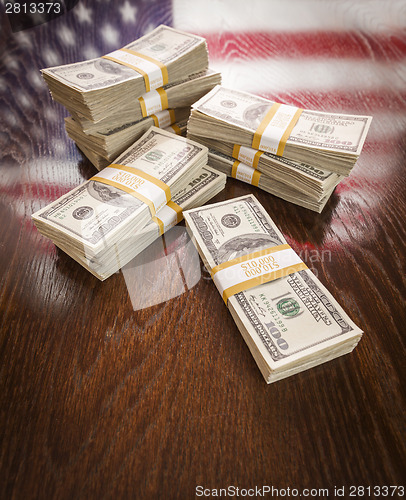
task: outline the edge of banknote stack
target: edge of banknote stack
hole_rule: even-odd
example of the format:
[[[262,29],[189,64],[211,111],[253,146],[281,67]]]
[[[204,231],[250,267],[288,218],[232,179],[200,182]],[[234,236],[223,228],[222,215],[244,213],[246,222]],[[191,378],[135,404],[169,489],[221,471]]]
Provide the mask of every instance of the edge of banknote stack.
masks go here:
[[[207,147],[185,138],[152,126],[136,143],[131,146],[110,165],[90,179],[32,215],[37,230],[101,280],[106,279],[139,253],[155,239],[182,220],[182,209],[199,206],[209,200],[225,187],[226,176],[207,168]]]
[[[188,231],[203,261],[267,383],[277,381],[351,352],[360,340],[362,333],[315,275],[305,265],[291,247],[263,207],[252,194],[186,211],[184,217]]]
[[[257,96],[218,85],[193,105],[187,128],[187,136],[205,145],[210,149],[209,164],[226,175],[258,187],[287,201],[320,213],[325,206],[338,183],[349,175],[360,154],[372,120],[371,116],[349,115],[305,110],[267,100]]]
[[[43,69],[41,73],[49,88],[52,98],[66,107],[71,116],[65,119],[65,127],[69,137],[74,140],[77,146],[98,170],[106,167],[153,125],[184,136],[191,105],[221,82],[221,73],[209,69],[207,46],[204,38],[162,25],[149,33],[122,48],[95,59]]]

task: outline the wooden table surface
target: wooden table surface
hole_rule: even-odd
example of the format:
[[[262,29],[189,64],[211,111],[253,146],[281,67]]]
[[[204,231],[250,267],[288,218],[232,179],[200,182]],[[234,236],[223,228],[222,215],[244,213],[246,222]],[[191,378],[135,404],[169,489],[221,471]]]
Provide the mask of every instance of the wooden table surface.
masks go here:
[[[343,2],[344,10],[336,13],[337,4],[307,0],[307,14],[300,28],[300,2],[286,2],[293,25],[276,28],[257,11],[247,24],[259,23],[259,32],[249,26],[231,33],[233,14],[240,22],[243,2],[224,3],[217,14],[211,0],[202,18],[186,11],[192,2],[81,2],[64,16],[28,30],[12,33],[5,14],[1,11],[0,124],[1,165],[0,178],[0,499],[80,499],[84,498],[193,499],[202,488],[256,487],[328,489],[332,499],[335,487],[346,487],[344,498],[350,498],[350,486],[400,486],[405,479],[404,298],[406,75],[405,7],[401,2]],[[207,35],[211,59],[219,70],[224,63],[224,83],[307,108],[373,115],[373,123],[362,155],[352,174],[339,185],[322,214],[310,212],[232,179],[213,202],[253,192],[297,251],[365,333],[354,353],[267,386],[219,294],[203,269],[197,283],[178,296],[152,305],[143,301],[144,286],[120,272],[101,283],[37,232],[30,215],[96,173],[66,136],[63,121],[66,111],[51,99],[39,73],[39,68],[95,57],[126,44],[162,22]],[[164,297],[173,282],[169,269],[154,285],[152,298]],[[255,60],[261,77],[248,79],[246,73]],[[182,243],[182,229],[166,251],[168,255]]]

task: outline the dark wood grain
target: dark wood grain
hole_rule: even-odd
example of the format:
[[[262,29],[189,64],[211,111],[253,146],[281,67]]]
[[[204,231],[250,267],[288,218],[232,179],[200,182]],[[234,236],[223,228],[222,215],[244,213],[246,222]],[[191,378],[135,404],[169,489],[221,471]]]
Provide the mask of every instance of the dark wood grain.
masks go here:
[[[1,173],[0,224],[0,495],[1,499],[94,499],[99,498],[194,499],[197,484],[209,488],[272,486],[279,488],[330,488],[354,485],[401,485],[405,478],[404,299],[405,183],[405,155],[406,89],[392,88],[390,73],[375,106],[388,111],[386,96],[394,97],[393,121],[400,133],[389,137],[384,123],[374,118],[373,137],[385,132],[385,140],[369,140],[353,174],[339,185],[322,214],[311,213],[232,179],[214,202],[253,192],[294,247],[365,333],[354,353],[267,387],[227,309],[206,272],[192,289],[168,301],[135,312],[129,293],[142,293],[136,285],[129,291],[122,271],[101,283],[35,231],[30,215],[95,173],[94,169],[78,152],[63,130],[64,109],[52,102],[37,70],[42,67],[81,59],[81,48],[92,42],[102,54],[117,47],[100,39],[97,24],[80,23],[72,12],[46,25],[13,35],[3,14],[1,27],[0,108]],[[359,92],[357,108],[344,92],[318,98],[300,92],[291,97],[295,105],[326,110],[341,103],[343,111],[367,114],[372,94]],[[395,46],[358,35],[350,43],[380,61],[392,49],[400,61],[406,57],[404,39],[395,38]],[[102,2],[99,8],[111,9],[110,24],[120,32],[119,44],[124,45],[148,28],[142,17],[135,27],[121,22],[114,7]],[[57,31],[67,27],[74,33],[75,44],[64,43]],[[165,22],[171,22],[167,3],[158,4]],[[278,34],[282,57],[289,50]],[[328,55],[335,47],[334,40],[323,48]],[[161,284],[165,288],[172,284],[168,274]]]

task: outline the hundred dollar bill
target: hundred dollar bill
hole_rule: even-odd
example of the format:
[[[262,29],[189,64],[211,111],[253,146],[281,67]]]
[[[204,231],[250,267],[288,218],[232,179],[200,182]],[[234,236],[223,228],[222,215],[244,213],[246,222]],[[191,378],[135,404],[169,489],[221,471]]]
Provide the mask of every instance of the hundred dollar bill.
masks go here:
[[[210,70],[195,78],[189,79],[180,84],[174,85],[167,89],[167,103],[169,109],[160,110],[161,101],[158,101],[158,108],[148,116],[142,118],[140,101],[132,98],[126,105],[126,109],[111,110],[108,101],[105,108],[110,111],[107,118],[95,123],[91,121],[82,119],[75,114],[70,117],[65,118],[65,127],[68,134],[96,167],[100,170],[100,167],[105,166],[126,149],[154,124],[158,127],[163,128],[169,127],[176,122],[179,124],[188,120],[190,113],[190,105],[220,82],[221,78],[221,74]],[[152,95],[152,103],[157,103]],[[175,128],[180,134],[180,127]],[[148,102],[147,97],[143,102]]]
[[[284,378],[352,351],[363,333],[352,321],[324,286],[310,270],[304,269],[232,295],[228,299],[228,308],[253,355],[264,377],[268,383]],[[242,257],[255,252],[286,244],[286,240],[253,194],[183,212],[187,227],[207,268],[211,272],[219,265]],[[247,259],[245,269],[255,274],[254,267]],[[229,267],[230,273],[235,268]],[[232,274],[227,279],[234,278]]]
[[[188,133],[188,137],[208,147],[211,152],[220,156],[224,155],[231,160],[230,156],[255,168],[258,172],[279,183],[283,183],[295,190],[320,202],[344,177],[328,170],[314,167],[305,163],[291,160],[268,153],[237,145],[195,135]]]
[[[71,112],[75,112],[90,120],[98,121],[105,118],[107,110],[111,113],[112,107],[116,112],[130,102],[148,92],[182,80],[204,71],[208,68],[208,56],[206,42],[204,38],[162,25],[146,35],[122,48],[104,56],[90,60],[43,69],[41,74],[47,83],[53,98],[68,108]],[[106,111],[105,102],[111,103]]]
[[[105,280],[120,269],[141,252],[160,236],[161,232],[159,227],[155,221],[151,221],[143,228],[133,233],[129,233],[119,241],[108,249],[92,257],[84,256],[76,253],[70,248],[64,245],[64,241],[54,240],[55,245],[73,258],[100,280]],[[187,185],[173,195],[172,201],[181,209],[188,209],[203,205],[221,191],[225,187],[226,179],[225,175],[205,166],[197,172]],[[164,211],[171,213],[163,232],[166,232],[183,218],[181,213],[177,214],[171,209],[164,207]],[[158,212],[157,217],[164,217]]]
[[[146,91],[143,76],[132,69],[111,60],[100,57],[95,59],[44,69],[42,71],[43,75],[51,77],[60,81],[81,92],[103,89],[130,80],[138,80],[141,85],[140,95]],[[171,62],[180,61],[188,55],[193,53],[199,46],[205,48],[205,42],[204,38],[177,30],[164,25],[160,25],[149,33],[124,47],[143,54],[161,62],[168,67],[170,83],[176,80],[171,76]],[[192,70],[192,74],[197,71]]]
[[[154,182],[160,185],[165,184],[175,193],[184,187],[201,167],[207,163],[207,148],[190,140],[152,126],[139,140],[116,159],[115,163],[119,168],[112,170],[117,181],[107,183],[99,180],[102,173],[98,174],[49,205],[32,215],[33,221],[41,233],[54,240],[63,237],[67,245],[83,255],[92,256],[114,244],[130,231],[134,232],[145,226],[152,219],[151,205],[135,197],[141,189],[147,187],[158,193],[159,200],[165,200],[164,190],[153,188]],[[137,177],[133,180],[132,167],[143,172],[144,178]],[[134,195],[126,191],[127,179]]]
[[[303,110],[293,128],[288,136],[282,156],[296,161],[300,161],[347,176],[361,152],[372,118],[368,116],[352,115]],[[259,129],[266,115],[275,103],[254,95],[239,91],[217,86],[193,105],[188,130],[191,134],[250,147],[253,145],[254,135]],[[282,128],[283,121],[281,116],[281,124],[276,123],[274,129]]]
[[[122,151],[128,147],[128,142],[123,148],[119,147],[115,154],[108,154],[105,152],[101,153],[100,148],[96,146],[94,142],[92,143],[86,140],[84,135],[80,135],[76,133],[74,121],[69,117],[65,119],[65,127],[69,137],[73,139],[78,147],[82,152],[98,170],[100,170],[111,164],[113,159],[123,152]],[[164,130],[179,135],[186,136],[187,120],[174,123],[166,127],[159,127]],[[138,139],[144,132],[143,130],[140,134],[135,133],[135,129],[131,131],[131,136],[134,132],[134,138],[131,143]]]
[[[141,120],[125,123],[120,126],[112,128],[104,132],[94,132],[90,134],[84,132],[79,123],[72,117],[65,117],[65,128],[69,136],[77,143],[82,143],[89,148],[111,160],[118,156],[123,150],[128,148],[130,144],[136,140],[152,126],[156,126],[159,128],[166,128],[176,122],[182,121],[187,121],[190,113],[190,108],[179,108],[162,111],[153,117],[147,117]],[[122,151],[117,152],[124,144]]]
[[[71,132],[72,128],[70,127],[71,123],[70,121],[69,125],[65,120],[65,126],[69,136],[75,140],[77,146],[82,152],[97,169],[100,170],[106,167],[112,163],[112,158],[118,155],[111,155],[101,154],[91,147],[77,136],[75,138]],[[181,122],[172,124],[167,127],[162,127],[165,131],[179,135],[186,136],[187,121],[183,121]],[[133,138],[135,140],[140,136],[137,136]],[[121,150],[117,153],[120,154]]]
[[[164,128],[178,121],[187,121],[190,114],[190,107],[172,109],[166,109],[155,114],[139,120],[131,120],[128,122],[123,121],[119,124],[106,126],[105,129],[100,130],[96,127],[90,131],[85,131],[82,127],[80,121],[73,116],[65,117],[65,127],[68,133],[73,132],[77,137],[86,139],[90,144],[94,145],[93,149],[99,148],[101,154],[108,150],[109,152],[118,143],[123,141],[122,137],[126,138],[140,131],[144,132],[154,125],[160,128]]]
[[[176,108],[189,107],[200,98],[221,82],[221,74],[210,69],[204,72],[176,83],[164,86],[167,108]],[[124,124],[140,120],[145,117],[139,99],[126,100],[124,107],[119,107],[116,102],[112,110],[109,100],[104,101],[105,114],[104,118],[96,122],[85,118],[72,111],[72,116],[79,124],[85,134],[101,133],[105,133]],[[159,105],[161,102],[156,103],[153,98],[156,97],[156,90],[143,95],[144,102],[148,103],[148,96],[150,96],[153,103],[158,105],[157,110],[145,109],[148,117],[158,114],[160,111]],[[100,108],[104,102],[98,102]],[[67,110],[70,106],[67,102]]]
[[[213,150],[209,150],[209,155],[208,164],[218,171],[249,184],[256,186],[265,191],[284,200],[314,211],[320,213],[324,208],[341,177],[337,175],[336,183],[327,189],[321,197],[312,193],[306,193],[302,190],[299,190],[280,179],[274,178],[262,173],[243,163],[219,152]],[[302,185],[298,181],[297,186]]]

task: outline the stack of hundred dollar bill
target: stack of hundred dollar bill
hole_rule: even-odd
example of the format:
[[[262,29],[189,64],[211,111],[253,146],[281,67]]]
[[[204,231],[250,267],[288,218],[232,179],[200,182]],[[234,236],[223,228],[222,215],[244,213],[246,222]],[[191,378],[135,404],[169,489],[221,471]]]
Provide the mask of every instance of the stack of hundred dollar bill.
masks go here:
[[[40,233],[49,238],[60,248],[100,279],[104,280],[127,263],[163,233],[182,219],[182,209],[199,206],[207,201],[225,187],[226,176],[207,167],[207,148],[190,140],[152,126],[136,143],[131,146],[108,167],[92,178],[34,214],[32,218]]]
[[[68,134],[99,171],[110,163],[153,125],[180,134],[185,131],[191,104],[221,82],[221,74],[208,69],[208,53],[205,39],[162,25],[146,35],[122,48],[95,59],[44,69],[42,74],[49,87],[53,99],[64,105],[72,116],[65,118],[65,126]]]
[[[209,165],[231,176],[259,187],[285,200],[318,212],[322,211],[337,184],[349,174],[361,152],[372,118],[367,116],[337,114],[306,110],[275,103],[254,95],[217,86],[193,105],[187,128],[189,137],[207,146],[210,150]]]
[[[362,332],[351,320],[325,287],[306,266],[290,246],[265,210],[252,194],[191,210],[184,213],[186,224],[201,257],[264,377],[268,383],[287,377],[352,351],[360,339]]]

